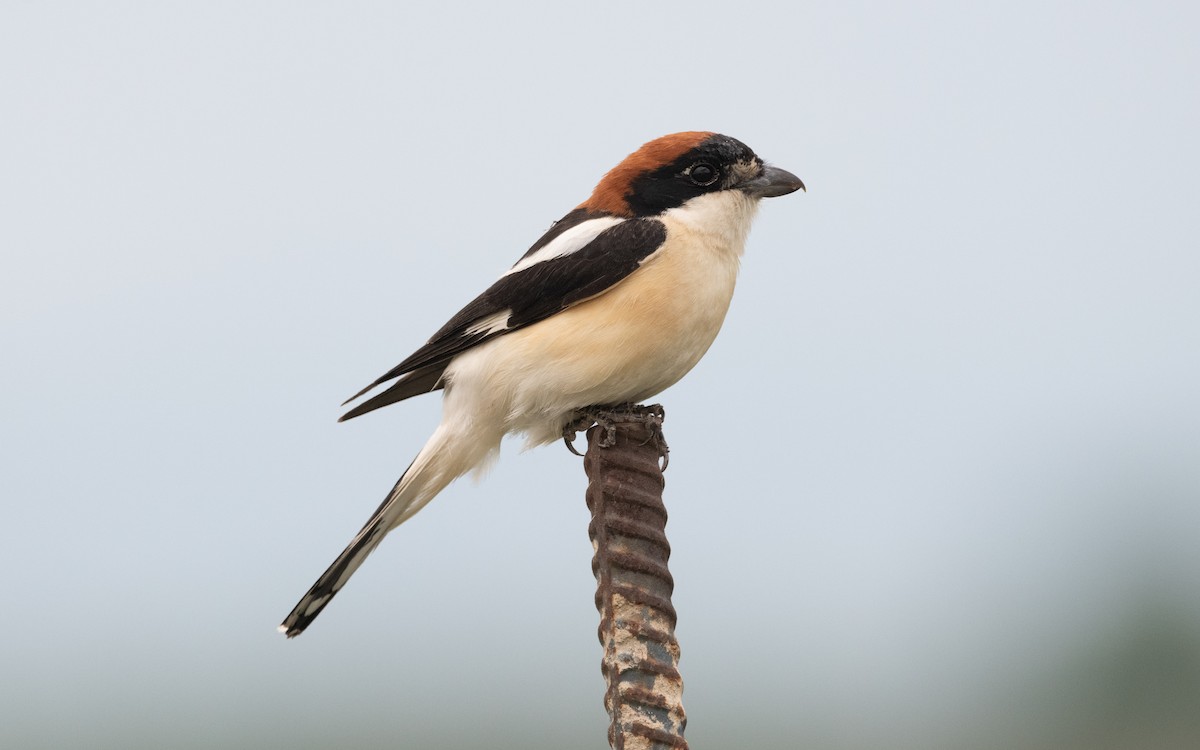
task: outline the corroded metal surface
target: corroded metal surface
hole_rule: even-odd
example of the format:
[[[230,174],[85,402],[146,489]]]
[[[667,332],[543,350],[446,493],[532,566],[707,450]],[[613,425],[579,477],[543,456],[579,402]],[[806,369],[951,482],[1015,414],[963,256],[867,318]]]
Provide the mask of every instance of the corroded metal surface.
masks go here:
[[[676,614],[670,600],[674,584],[667,565],[670,549],[664,532],[667,516],[662,500],[664,478],[658,462],[666,455],[661,433],[661,407],[625,407],[620,410],[605,410],[600,424],[588,430],[588,449],[584,464],[589,480],[586,499],[593,516],[588,530],[594,548],[593,569],[598,585],[595,604],[602,618],[598,634],[605,651],[601,666],[607,685],[605,704],[610,715],[609,744],[615,750],[687,750],[684,734],[686,718],[682,705],[682,681],[678,669],[680,650],[674,634]]]

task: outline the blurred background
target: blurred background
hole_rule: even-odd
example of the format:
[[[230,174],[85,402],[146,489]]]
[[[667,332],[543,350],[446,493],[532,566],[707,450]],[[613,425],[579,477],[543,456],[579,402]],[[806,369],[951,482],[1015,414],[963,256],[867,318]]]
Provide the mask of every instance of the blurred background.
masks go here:
[[[511,263],[627,153],[660,134],[696,128],[728,133],[804,179],[810,191],[764,203],[725,330],[700,367],[662,396],[672,454],[667,489],[689,738],[694,748],[1184,749],[1200,747],[1200,114],[1195,3],[526,3],[522,4],[6,2],[0,12],[0,462],[5,603],[0,623],[0,746],[8,748],[604,748],[605,727],[582,464],[558,445],[522,455],[515,440],[484,483],[460,482],[386,542],[304,637],[288,642],[273,629],[376,506],[437,423],[439,400],[428,396],[340,426],[338,403],[408,354]]]

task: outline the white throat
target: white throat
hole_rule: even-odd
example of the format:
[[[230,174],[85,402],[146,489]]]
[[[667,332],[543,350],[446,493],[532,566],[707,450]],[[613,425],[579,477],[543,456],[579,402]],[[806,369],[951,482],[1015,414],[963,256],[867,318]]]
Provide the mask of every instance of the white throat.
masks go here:
[[[692,233],[707,236],[739,257],[743,254],[746,239],[757,211],[759,200],[735,189],[706,194],[689,200],[680,206],[667,211],[662,218],[669,224],[677,223]]]

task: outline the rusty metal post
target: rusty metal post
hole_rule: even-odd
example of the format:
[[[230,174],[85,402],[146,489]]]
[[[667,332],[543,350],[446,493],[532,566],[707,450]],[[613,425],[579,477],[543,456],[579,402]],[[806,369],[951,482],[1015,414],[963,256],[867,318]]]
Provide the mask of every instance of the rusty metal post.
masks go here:
[[[588,528],[594,551],[592,567],[598,586],[595,602],[602,619],[598,633],[603,648],[602,671],[607,684],[605,706],[610,716],[609,743],[614,750],[687,750],[684,734],[686,718],[682,705],[682,681],[678,668],[680,651],[674,632],[677,616],[670,600],[674,584],[667,565],[670,549],[665,533],[667,514],[661,497],[665,483],[659,461],[666,458],[666,445],[661,433],[662,407],[625,406],[588,412],[598,423],[587,431],[588,447],[584,463],[589,482],[585,498],[593,516]]]

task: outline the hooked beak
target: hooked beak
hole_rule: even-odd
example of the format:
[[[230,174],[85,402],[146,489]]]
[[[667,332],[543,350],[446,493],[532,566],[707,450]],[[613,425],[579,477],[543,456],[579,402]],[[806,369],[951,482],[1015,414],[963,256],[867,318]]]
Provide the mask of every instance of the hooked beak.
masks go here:
[[[802,181],[790,172],[776,167],[767,166],[759,177],[741,183],[736,187],[752,197],[761,198],[782,196],[800,190],[806,190]]]

